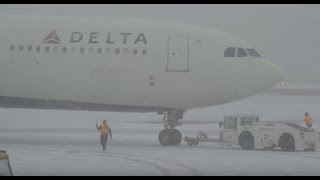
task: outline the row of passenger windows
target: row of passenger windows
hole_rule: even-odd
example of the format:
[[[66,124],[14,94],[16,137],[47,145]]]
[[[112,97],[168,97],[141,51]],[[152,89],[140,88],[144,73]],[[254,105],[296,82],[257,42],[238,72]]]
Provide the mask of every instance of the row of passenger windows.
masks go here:
[[[69,48],[65,46],[61,47],[55,46],[54,47],[48,46],[40,46],[32,47],[34,46],[15,45],[11,45],[10,47],[10,51],[28,51],[30,52],[34,50],[37,52],[41,52],[42,51],[47,52],[52,51],[56,53],[60,52],[67,53],[69,50],[71,53],[75,53],[77,52],[81,53],[85,53],[87,52],[91,54],[95,53],[100,54],[104,53],[110,54],[114,53],[115,54],[123,54],[128,55],[132,53],[132,54],[136,55],[139,53],[141,53],[142,55],[146,55],[147,54],[147,50],[145,49],[143,49],[139,52],[139,50],[138,49],[134,49],[130,52],[129,48],[125,48],[121,50],[119,49],[121,48],[114,48],[113,50],[110,48],[104,48],[100,47],[96,48],[91,47],[86,49],[87,48],[82,47],[78,48],[77,47],[73,47]]]
[[[260,58],[262,57],[257,53],[258,52],[254,49],[246,49],[240,48],[230,47],[226,49],[224,53],[224,57],[245,57],[249,55],[250,56]]]

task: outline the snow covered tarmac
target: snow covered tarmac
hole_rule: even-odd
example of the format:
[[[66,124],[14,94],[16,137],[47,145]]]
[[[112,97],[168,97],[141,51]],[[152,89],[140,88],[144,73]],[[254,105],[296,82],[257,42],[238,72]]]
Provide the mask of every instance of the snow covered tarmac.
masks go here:
[[[308,153],[300,152],[292,153],[257,151],[243,151],[239,149],[225,148],[211,146],[187,147],[183,146],[166,148],[159,148],[155,146],[145,146],[141,147],[133,146],[114,146],[109,148],[108,153],[103,153],[93,148],[74,147],[47,148],[20,147],[10,147],[8,149],[11,154],[12,164],[15,175],[169,175],[252,175],[319,175],[319,152]]]
[[[162,117],[155,114],[127,113],[117,113],[35,110],[1,109],[0,148],[5,150],[9,153],[14,175],[143,175],[183,175],[187,176],[220,175],[320,175],[320,152],[318,148],[316,152],[290,152],[255,150],[251,151],[245,151],[236,146],[223,146],[212,143],[201,143],[197,146],[190,147],[183,141],[179,147],[162,147],[158,141],[158,134],[163,128],[161,123]],[[262,121],[288,121],[302,124],[304,111],[309,111],[315,118],[315,128],[319,130],[319,121],[320,97],[302,97],[256,96],[251,98],[228,105],[190,111],[185,116],[184,124],[178,128],[184,136],[196,136],[198,129],[207,132],[208,136],[213,138],[218,136],[218,127],[216,123],[224,114],[243,113],[260,114]],[[107,148],[107,152],[102,152],[99,142],[99,133],[95,128],[96,119],[101,122],[104,118],[111,122],[113,137]]]

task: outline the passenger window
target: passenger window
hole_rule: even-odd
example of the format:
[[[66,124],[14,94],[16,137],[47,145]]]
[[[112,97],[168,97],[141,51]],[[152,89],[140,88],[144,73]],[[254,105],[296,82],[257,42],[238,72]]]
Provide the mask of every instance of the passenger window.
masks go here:
[[[142,52],[143,55],[146,55],[147,51],[146,49],[143,49]]]
[[[14,45],[11,45],[10,48],[11,51],[14,51],[15,47]]]
[[[80,53],[84,53],[85,49],[86,48],[82,47],[80,49]]]
[[[127,48],[124,49],[124,54],[127,55],[129,54],[129,49]]]
[[[27,48],[28,51],[32,51],[32,46],[30,44]]]
[[[93,47],[90,47],[89,49],[89,53],[92,54],[94,50]]]
[[[237,51],[237,57],[243,57],[247,56],[247,55],[246,51],[242,48],[238,48]]]
[[[232,47],[230,47],[226,49],[224,53],[224,57],[235,57],[235,54],[236,48]]]
[[[133,53],[135,56],[138,52],[138,50],[136,49],[135,50],[134,48]]]
[[[250,56],[255,57],[261,58],[261,57],[255,49],[246,49]]]
[[[97,50],[97,51],[100,55],[102,52],[102,48],[100,46]]]
[[[39,46],[37,46],[36,49],[37,52],[40,52],[41,51],[41,47]]]
[[[115,54],[119,54],[120,53],[120,49],[118,48],[115,49]]]
[[[56,54],[58,51],[58,47],[56,45],[53,49],[53,50]]]
[[[76,51],[76,47],[72,47],[71,49],[71,53],[75,53]]]
[[[68,48],[64,46],[62,49],[62,52],[66,53],[68,49]]]
[[[111,49],[109,48],[107,48],[106,51],[107,54],[111,54]]]
[[[20,45],[19,48],[20,51],[23,51],[24,47],[23,45]]]

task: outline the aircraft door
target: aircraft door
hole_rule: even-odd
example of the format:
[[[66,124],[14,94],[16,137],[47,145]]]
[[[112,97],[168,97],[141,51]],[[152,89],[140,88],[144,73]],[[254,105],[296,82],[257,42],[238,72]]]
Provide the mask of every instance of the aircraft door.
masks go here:
[[[168,52],[167,67],[166,71],[169,72],[190,72],[189,65],[189,36],[185,35],[169,35],[168,38]]]

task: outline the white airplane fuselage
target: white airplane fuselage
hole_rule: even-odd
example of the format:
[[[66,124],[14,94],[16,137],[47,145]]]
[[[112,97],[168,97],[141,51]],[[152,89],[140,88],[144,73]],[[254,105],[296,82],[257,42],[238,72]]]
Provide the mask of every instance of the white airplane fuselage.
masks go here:
[[[93,18],[17,16],[2,15],[0,21],[0,106],[12,108],[45,108],[107,111],[164,112],[170,110],[178,110],[185,111],[189,109],[217,105],[242,99],[268,89],[280,82],[282,77],[280,69],[270,61],[257,57],[253,57],[248,54],[243,57],[224,57],[225,50],[231,47],[247,49],[253,48],[240,40],[220,32],[196,26],[175,23],[127,19]]]

